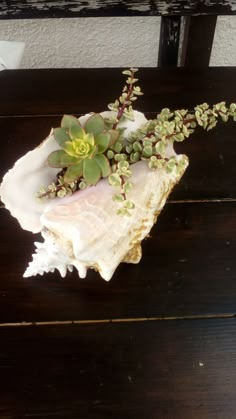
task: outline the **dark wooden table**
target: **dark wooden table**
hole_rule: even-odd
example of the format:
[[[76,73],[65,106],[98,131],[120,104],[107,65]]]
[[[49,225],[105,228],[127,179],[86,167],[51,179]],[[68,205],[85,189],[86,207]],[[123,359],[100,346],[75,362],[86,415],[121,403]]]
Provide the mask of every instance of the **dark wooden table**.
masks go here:
[[[231,122],[206,133],[199,129],[194,136],[177,148],[190,156],[190,166],[183,179],[172,194],[149,239],[143,243],[143,258],[139,265],[121,264],[110,283],[106,283],[92,270],[86,279],[79,279],[72,273],[64,280],[56,273],[24,280],[22,274],[31,256],[35,237],[22,229],[4,208],[0,208],[0,250],[1,254],[0,275],[0,419],[18,418],[133,419],[235,419],[236,415],[236,195],[236,124]],[[52,126],[57,126],[63,113],[80,114],[91,111],[102,111],[119,93],[124,81],[119,69],[63,70],[6,71],[0,73],[0,90],[1,176],[25,152],[38,144],[48,133]],[[221,100],[236,101],[236,68],[211,68],[203,70],[178,70],[141,69],[139,74],[145,94],[136,105],[150,117],[164,107],[193,109],[194,105],[206,101],[212,104]]]

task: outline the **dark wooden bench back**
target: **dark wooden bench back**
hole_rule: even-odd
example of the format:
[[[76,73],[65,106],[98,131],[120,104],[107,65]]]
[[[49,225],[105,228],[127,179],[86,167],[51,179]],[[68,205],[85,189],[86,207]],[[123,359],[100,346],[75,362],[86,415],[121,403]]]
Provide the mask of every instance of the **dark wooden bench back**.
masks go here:
[[[199,67],[208,66],[209,62],[214,35],[216,22],[218,15],[236,15],[236,0],[143,0],[132,0],[128,1],[118,0],[58,0],[54,1],[34,0],[2,0],[0,7],[0,19],[17,19],[60,18],[96,17],[133,16],[161,16],[162,20],[159,47],[158,66],[177,66],[178,62],[179,49],[181,52],[180,65],[185,66],[192,66]],[[180,46],[180,38],[181,22],[183,27]]]

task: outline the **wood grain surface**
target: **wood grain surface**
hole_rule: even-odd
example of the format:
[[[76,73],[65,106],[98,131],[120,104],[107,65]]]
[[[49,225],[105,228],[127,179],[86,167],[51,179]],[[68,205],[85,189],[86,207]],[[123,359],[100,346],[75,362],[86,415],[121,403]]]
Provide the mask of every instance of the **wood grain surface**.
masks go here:
[[[166,206],[157,223],[151,232],[151,237],[143,242],[143,258],[138,265],[121,264],[108,284],[95,272],[90,270],[86,279],[79,279],[76,271],[63,280],[58,273],[27,279],[21,278],[33,252],[33,242],[36,238],[30,233],[23,231],[5,210],[1,209],[0,227],[1,231],[0,246],[0,322],[83,320],[148,317],[159,316],[163,317],[176,316],[233,314],[236,307],[236,263],[235,259],[236,249],[236,203],[214,203],[170,204]]]
[[[236,124],[231,122],[225,125],[221,123],[209,133],[199,130],[186,143],[178,144],[177,151],[186,153],[190,159],[190,166],[183,179],[172,194],[151,233],[151,237],[143,242],[143,257],[139,265],[121,264],[111,281],[107,284],[92,270],[83,281],[74,272],[63,280],[57,273],[23,280],[22,275],[33,251],[33,242],[40,238],[23,230],[4,208],[0,210],[0,419],[36,418],[99,419],[111,418],[190,419],[236,419],[235,388],[236,243]],[[0,73],[1,100],[0,105],[1,157],[0,177],[13,165],[14,161],[45,138],[52,127],[58,125],[63,113],[80,114],[91,111],[101,111],[118,95],[123,84],[119,69],[101,70],[74,70],[4,71]],[[221,100],[236,101],[236,68],[211,68],[198,70],[182,69],[175,70],[141,69],[140,76],[145,93],[139,102],[139,108],[151,117],[163,107],[193,109],[196,104],[206,101],[212,104]]]
[[[236,366],[236,319],[219,320],[170,321],[130,324],[39,327],[29,327],[13,328],[1,330],[0,371],[0,418],[76,418],[117,419],[121,417],[125,419],[162,418],[189,419],[234,419],[236,408],[235,392]]]
[[[125,76],[121,74],[122,69],[69,69],[7,70],[0,72],[1,99],[0,104],[0,116],[54,115],[62,115],[66,113],[76,114],[92,112],[100,112],[107,109],[107,104],[115,100],[120,94],[124,84]],[[202,69],[187,69],[181,68],[173,69],[169,68],[164,70],[159,68],[141,68],[138,74],[140,85],[145,94],[139,98],[136,107],[143,112],[158,112],[164,107],[175,109],[181,108],[193,109],[193,107],[206,101],[212,104],[225,100],[228,102],[235,101],[236,95],[235,70],[233,67],[213,67]]]

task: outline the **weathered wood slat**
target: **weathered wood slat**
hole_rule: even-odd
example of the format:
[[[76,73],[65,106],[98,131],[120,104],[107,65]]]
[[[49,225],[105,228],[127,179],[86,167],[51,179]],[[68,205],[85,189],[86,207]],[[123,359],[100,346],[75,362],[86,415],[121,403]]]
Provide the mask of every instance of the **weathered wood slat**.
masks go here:
[[[113,69],[59,69],[25,70],[8,70],[0,72],[0,89],[1,93],[0,110],[0,115],[40,115],[72,113],[72,114],[87,113],[92,111],[97,112],[107,109],[107,104],[117,98],[120,94],[126,77],[121,74],[121,69]],[[186,69],[182,68],[174,69],[143,68],[138,72],[139,83],[145,93],[135,104],[136,108],[144,112],[158,112],[164,107],[169,107],[173,109],[184,108],[192,109],[197,104],[204,102],[214,103],[224,100],[229,101],[236,101],[235,69],[231,67],[214,67],[202,69]]]
[[[171,16],[167,17],[162,17],[161,21],[160,40],[159,44],[158,61],[158,67],[177,67],[178,62],[179,42],[180,35],[181,17],[177,16]]]
[[[196,68],[203,67],[208,67],[209,65],[211,53],[214,37],[217,16],[212,15],[206,16],[196,16],[186,17],[185,20],[184,36],[183,39],[182,50],[181,65],[185,67],[192,67]]]
[[[0,8],[0,19],[35,18],[49,18],[72,17],[87,17],[120,16],[146,16],[184,15],[189,15],[210,14],[214,15],[223,14],[229,15],[236,14],[235,0],[205,0],[200,2],[197,0],[187,1],[189,0],[171,0],[167,1],[161,0],[133,0],[129,1],[115,0],[99,0],[95,1],[91,0],[86,1],[78,0],[58,0],[54,1],[34,0],[2,0]]]
[[[156,322],[134,324],[86,326],[11,328],[0,330],[1,348],[0,355],[0,417],[5,418],[59,418],[64,417],[72,419],[84,418],[97,419],[123,418],[178,419],[200,418],[205,419],[225,418],[234,419],[236,407],[235,393],[236,365],[236,354],[235,319],[227,320],[211,320]]]
[[[111,281],[107,283],[95,272],[89,271],[87,279],[79,279],[76,273],[70,274],[63,280],[57,273],[23,280],[22,275],[31,257],[33,249],[33,241],[40,239],[21,229],[16,221],[4,210],[0,209],[0,279],[0,322],[45,321],[150,317],[156,316],[217,315],[224,313],[236,313],[236,264],[235,260],[236,248],[236,203],[170,204],[166,206],[151,234],[151,238],[143,242],[143,258],[138,265],[121,264]]]

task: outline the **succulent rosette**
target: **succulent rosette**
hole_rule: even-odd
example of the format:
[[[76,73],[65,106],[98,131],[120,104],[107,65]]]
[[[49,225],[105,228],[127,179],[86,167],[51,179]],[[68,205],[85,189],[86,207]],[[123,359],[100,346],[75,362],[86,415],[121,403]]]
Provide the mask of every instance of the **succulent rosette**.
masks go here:
[[[116,141],[119,135],[119,131],[112,130],[107,129],[103,117],[99,114],[93,113],[87,120],[83,128],[76,117],[68,115],[64,115],[61,122],[61,127],[54,129],[53,133],[55,140],[61,148],[53,152],[48,156],[47,163],[50,167],[61,168],[65,170],[63,177],[65,184],[82,179],[86,185],[94,185],[103,177],[107,177],[111,172],[111,168],[109,160],[104,154],[109,147]]]

